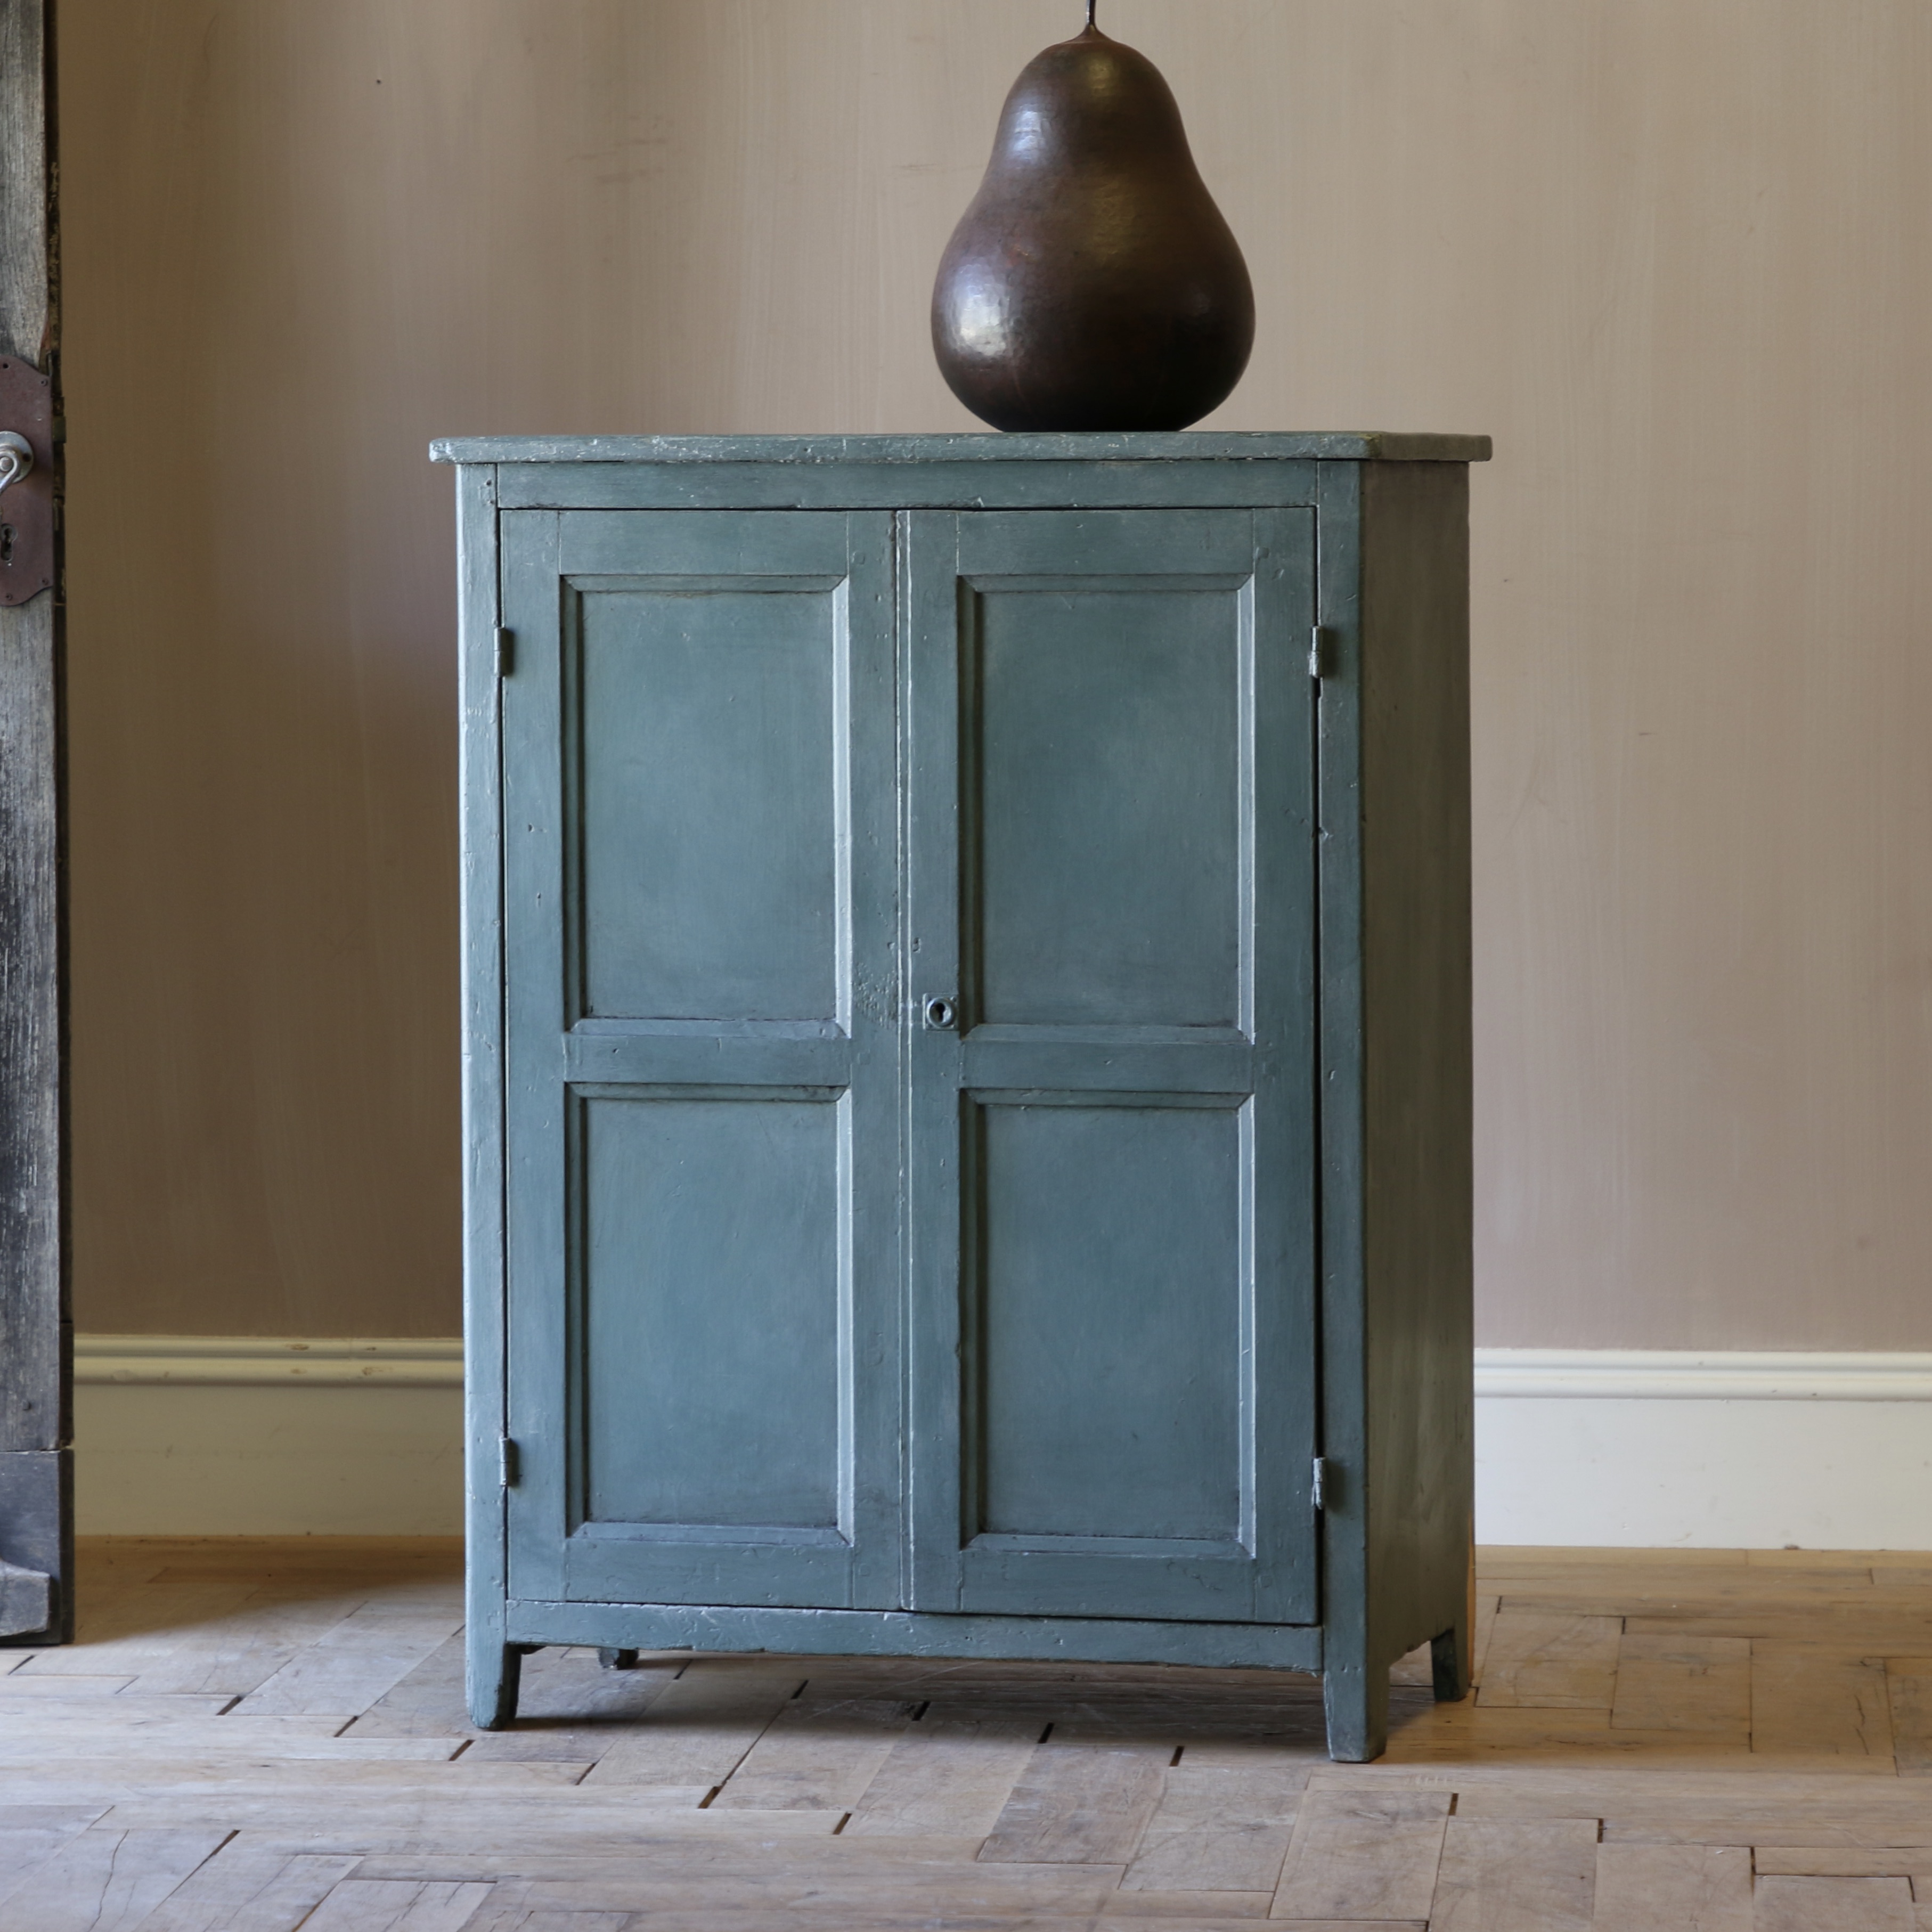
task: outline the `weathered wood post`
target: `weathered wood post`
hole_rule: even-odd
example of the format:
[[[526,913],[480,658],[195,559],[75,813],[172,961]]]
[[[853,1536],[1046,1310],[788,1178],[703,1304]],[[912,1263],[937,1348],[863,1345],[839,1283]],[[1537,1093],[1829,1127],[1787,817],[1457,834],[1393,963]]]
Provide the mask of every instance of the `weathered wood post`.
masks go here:
[[[53,0],[0,0],[0,1646],[66,1640],[72,1636],[72,1508],[64,1060],[65,978],[62,713],[63,602],[60,578],[57,232],[55,220]]]

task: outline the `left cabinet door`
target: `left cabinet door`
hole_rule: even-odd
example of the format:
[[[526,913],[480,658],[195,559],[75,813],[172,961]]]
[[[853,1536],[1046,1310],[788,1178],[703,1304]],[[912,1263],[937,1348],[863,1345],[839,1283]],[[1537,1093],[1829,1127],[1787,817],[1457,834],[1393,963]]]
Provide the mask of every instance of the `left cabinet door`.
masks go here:
[[[500,518],[502,608],[514,655],[502,686],[505,867],[508,1420],[520,1467],[508,1498],[510,1594],[521,1599],[818,1606],[888,1606],[899,1598],[896,1288],[898,1022],[891,518],[876,513],[520,512]]]

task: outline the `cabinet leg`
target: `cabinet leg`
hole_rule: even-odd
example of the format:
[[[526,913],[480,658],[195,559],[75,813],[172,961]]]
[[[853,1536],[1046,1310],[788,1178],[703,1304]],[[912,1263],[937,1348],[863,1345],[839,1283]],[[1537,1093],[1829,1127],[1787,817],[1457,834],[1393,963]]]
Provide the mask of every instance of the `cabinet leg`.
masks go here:
[[[1432,1640],[1431,1646],[1434,1695],[1437,1702],[1458,1702],[1468,1696],[1471,1687],[1472,1663],[1469,1626],[1460,1624]]]
[[[600,1666],[605,1670],[628,1670],[637,1669],[639,1660],[639,1652],[634,1648],[605,1648],[598,1649],[598,1656]]]
[[[1366,1668],[1348,1664],[1326,1671],[1323,1681],[1328,1748],[1331,1760],[1339,1762],[1366,1762],[1379,1757],[1386,1749],[1389,1696],[1388,1666]]]
[[[469,1707],[472,1723],[482,1730],[493,1730],[506,1727],[515,1718],[520,1691],[521,1664],[528,1646],[510,1644],[473,1644],[468,1660]]]

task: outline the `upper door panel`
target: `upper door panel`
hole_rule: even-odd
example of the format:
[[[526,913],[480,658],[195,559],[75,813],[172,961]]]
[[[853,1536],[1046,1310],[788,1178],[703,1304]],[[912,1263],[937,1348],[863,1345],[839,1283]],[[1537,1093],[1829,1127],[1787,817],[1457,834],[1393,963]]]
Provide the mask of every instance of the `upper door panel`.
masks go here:
[[[586,1017],[832,1022],[840,1014],[842,657],[849,633],[844,577],[801,575],[756,580],[722,577],[576,582],[573,598],[580,664],[582,1014]],[[772,532],[798,546],[796,528]]]
[[[1240,598],[1248,573],[1200,574],[1186,583],[1071,586],[1060,578],[970,579],[967,644],[974,725],[966,818],[978,837],[970,851],[976,1018],[988,1024],[1238,1027],[1240,1016]]]

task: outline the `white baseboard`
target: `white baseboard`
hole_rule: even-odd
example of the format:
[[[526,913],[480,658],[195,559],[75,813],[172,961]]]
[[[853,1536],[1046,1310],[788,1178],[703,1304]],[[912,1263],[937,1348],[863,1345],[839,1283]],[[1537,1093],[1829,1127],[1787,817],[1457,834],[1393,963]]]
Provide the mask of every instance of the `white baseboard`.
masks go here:
[[[1932,1355],[1480,1350],[1477,1359],[1478,1538],[1487,1544],[1932,1550]],[[458,1342],[92,1336],[76,1340],[77,1510],[84,1534],[457,1534],[461,1531],[460,1348]]]
[[[1491,1544],[1708,1548],[1932,1550],[1932,1354],[1478,1350],[1476,1375],[1478,1540]]]
[[[75,1372],[76,1526],[82,1534],[458,1534],[463,1530],[461,1348],[457,1340],[305,1340],[262,1338],[83,1336],[76,1338]]]

